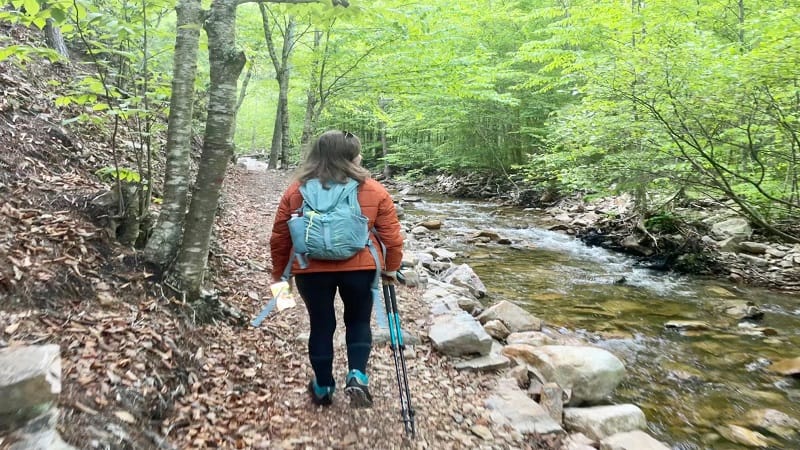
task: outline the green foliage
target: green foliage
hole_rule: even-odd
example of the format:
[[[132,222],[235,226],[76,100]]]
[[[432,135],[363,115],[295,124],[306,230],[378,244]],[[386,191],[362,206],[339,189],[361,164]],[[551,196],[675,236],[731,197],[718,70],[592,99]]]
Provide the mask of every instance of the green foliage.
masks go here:
[[[653,232],[664,233],[673,233],[678,231],[681,223],[680,219],[673,215],[668,213],[664,213],[660,214],[654,215],[644,221],[645,228]]]
[[[138,183],[142,180],[140,175],[136,170],[121,167],[117,169],[109,166],[98,169],[95,173],[103,182],[113,182],[118,179],[124,182]]]
[[[800,81],[796,68],[800,66],[800,4],[775,0],[743,3],[743,11],[728,2],[616,2],[595,0],[479,2],[373,0],[351,2],[350,8],[331,7],[331,3],[269,5],[274,17],[296,16],[300,38],[292,54],[289,105],[293,160],[298,161],[309,88],[316,94],[314,133],[333,127],[353,131],[363,139],[365,163],[377,171],[387,162],[400,172],[417,173],[520,170],[539,187],[602,194],[631,193],[646,218],[662,205],[651,200],[684,189],[698,195],[733,199],[742,211],[758,221],[787,221],[800,216]],[[175,34],[173,4],[158,0],[146,0],[147,18],[141,12],[141,4],[117,0],[37,2],[30,0],[13,0],[14,11],[0,11],[0,20],[40,27],[53,18],[72,42],[81,42],[95,56],[98,73],[61,89],[57,105],[76,111],[76,120],[91,117],[93,111],[134,123],[165,111]],[[256,68],[237,120],[236,146],[250,153],[269,148],[278,94],[256,4],[240,5],[237,38]],[[13,56],[20,62],[45,53],[13,42],[0,49],[0,60]],[[207,60],[200,58],[196,118],[202,118],[206,96]],[[144,70],[146,29],[152,64]],[[314,30],[322,32],[322,46],[313,47]],[[384,159],[381,136],[385,136],[389,154]],[[660,216],[653,216],[654,226],[662,226]]]

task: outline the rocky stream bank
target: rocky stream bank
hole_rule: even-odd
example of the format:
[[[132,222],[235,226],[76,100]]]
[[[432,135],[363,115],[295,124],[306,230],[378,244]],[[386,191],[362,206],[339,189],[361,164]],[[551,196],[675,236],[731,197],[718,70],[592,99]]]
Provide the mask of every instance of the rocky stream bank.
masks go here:
[[[518,245],[490,230],[476,230],[472,233],[448,230],[446,222],[433,218],[422,220],[405,223],[408,235],[404,265],[410,269],[409,284],[425,286],[421,301],[431,310],[429,324],[425,332],[432,347],[452,360],[456,370],[491,373],[497,384],[487,395],[486,406],[493,424],[505,424],[524,436],[535,435],[540,443],[545,438],[557,448],[573,450],[607,449],[666,449],[679,443],[658,441],[641,407],[631,403],[613,404],[614,391],[625,378],[627,368],[613,352],[600,348],[578,333],[546,326],[547,318],[536,317],[508,300],[487,305],[485,297],[489,290],[468,264],[453,263],[459,255],[441,246],[445,236],[484,246]],[[794,439],[800,431],[800,421],[783,412],[768,408],[754,408],[735,421],[715,427],[715,431],[702,439],[707,442],[725,442],[748,447],[769,447],[787,439]],[[598,224],[599,218],[588,220],[587,216],[601,216],[613,201],[609,200],[577,211],[551,210],[553,229],[578,235],[582,225]],[[751,251],[737,256],[748,258],[759,244],[739,239],[730,228],[738,222],[723,222],[714,229],[714,236],[731,235],[725,239]],[[725,314],[743,321],[753,319],[761,313],[744,301],[731,301],[725,304]],[[800,358],[777,360],[765,370],[788,377],[800,375]],[[405,186],[396,195],[402,205],[419,201],[417,188]],[[664,329],[695,330],[700,322],[684,321],[665,321]],[[775,253],[777,248],[766,246],[764,254]],[[624,211],[623,204],[615,203],[618,209]]]
[[[734,213],[725,203],[708,200],[691,202],[658,216],[642,218],[637,215],[631,197],[627,195],[598,198],[575,196],[560,198],[552,192],[527,189],[521,184],[514,184],[505,179],[472,176],[462,177],[443,175],[413,183],[413,188],[400,182],[396,188],[403,192],[407,200],[413,200],[424,193],[445,195],[460,198],[474,198],[497,202],[499,206],[513,206],[523,213],[530,212],[544,218],[546,228],[576,236],[589,245],[595,245],[630,255],[638,259],[641,265],[649,268],[725,278],[744,285],[759,286],[786,292],[800,292],[800,244],[778,242],[764,235],[745,220]]]

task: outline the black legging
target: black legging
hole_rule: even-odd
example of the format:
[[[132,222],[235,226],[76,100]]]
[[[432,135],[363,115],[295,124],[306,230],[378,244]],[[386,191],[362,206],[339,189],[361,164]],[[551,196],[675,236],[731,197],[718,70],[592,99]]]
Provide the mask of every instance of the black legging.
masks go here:
[[[344,321],[346,329],[347,354],[349,370],[357,369],[365,374],[372,342],[370,321],[373,303],[371,287],[375,276],[375,270],[363,270],[359,271],[310,273],[296,275],[296,285],[309,313],[310,323],[310,333],[308,346],[310,362],[315,373],[317,384],[321,386],[336,386],[332,373],[332,365],[334,356],[333,337],[336,326],[334,303],[337,287],[344,304]]]

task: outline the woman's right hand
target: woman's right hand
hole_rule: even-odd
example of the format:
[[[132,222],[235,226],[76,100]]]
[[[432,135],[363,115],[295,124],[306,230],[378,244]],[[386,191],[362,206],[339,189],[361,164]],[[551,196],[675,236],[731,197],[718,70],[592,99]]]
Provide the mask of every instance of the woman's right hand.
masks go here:
[[[398,272],[396,271],[381,271],[381,276],[384,283],[389,284],[398,284]]]

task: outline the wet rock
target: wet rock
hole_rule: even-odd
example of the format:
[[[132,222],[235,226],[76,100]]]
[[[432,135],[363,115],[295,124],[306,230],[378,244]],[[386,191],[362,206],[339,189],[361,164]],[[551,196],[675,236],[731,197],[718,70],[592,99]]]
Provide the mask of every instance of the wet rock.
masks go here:
[[[604,439],[600,442],[600,450],[669,450],[669,447],[642,431],[638,430],[629,432],[619,433]]]
[[[471,239],[475,239],[486,238],[490,241],[495,241],[499,239],[500,239],[500,235],[497,233],[493,231],[485,230],[481,230],[474,234],[471,238]]]
[[[542,320],[535,317],[517,305],[507,301],[501,301],[484,311],[477,319],[482,323],[486,323],[493,320],[498,320],[505,324],[511,332],[534,331],[540,331],[542,328]]]
[[[796,438],[800,429],[800,420],[792,417],[787,414],[777,410],[771,409],[759,409],[750,411],[745,415],[745,420],[748,425],[756,429],[779,437],[787,440]]]
[[[429,230],[438,230],[442,228],[442,221],[440,220],[427,220],[418,224],[417,226],[421,226],[428,229]]]
[[[704,289],[709,293],[721,297],[736,297],[736,294],[722,287],[718,286],[709,286]]]
[[[706,331],[712,329],[711,325],[706,322],[702,321],[686,320],[676,320],[674,321],[670,321],[664,324],[664,327],[668,329],[675,329],[691,331]]]
[[[614,434],[646,429],[647,423],[645,416],[640,408],[631,404],[622,404],[618,405],[610,405],[581,408],[564,408],[564,426],[571,431],[578,431],[595,440],[601,440]]]
[[[764,317],[764,312],[757,306],[751,302],[744,300],[723,300],[719,305],[719,309],[724,314],[737,320],[759,320]]]
[[[796,376],[800,375],[800,357],[795,357],[797,358],[779,360],[768,367],[767,369],[772,372],[787,376]]]
[[[769,442],[765,436],[760,433],[751,430],[747,428],[736,425],[728,424],[730,425],[715,427],[716,431],[724,438],[732,442],[751,447],[769,447]]]

